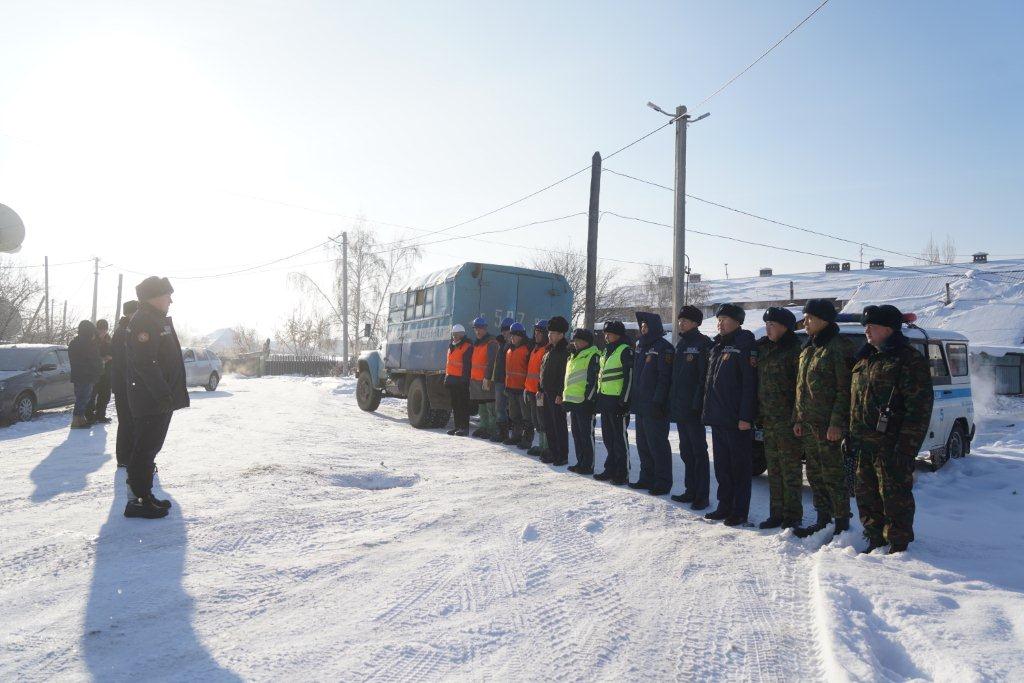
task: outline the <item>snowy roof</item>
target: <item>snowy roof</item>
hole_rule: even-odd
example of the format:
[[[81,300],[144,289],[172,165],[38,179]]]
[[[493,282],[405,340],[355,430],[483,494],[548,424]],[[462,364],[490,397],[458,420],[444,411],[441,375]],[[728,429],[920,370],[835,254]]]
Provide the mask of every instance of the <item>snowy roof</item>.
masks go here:
[[[862,285],[869,282],[885,281],[897,278],[901,279],[932,278],[943,283],[951,279],[971,272],[1012,274],[1016,271],[1024,276],[1024,258],[980,263],[969,263],[945,265],[923,265],[887,267],[883,269],[861,269],[848,271],[783,274],[764,277],[758,276],[725,280],[704,280],[701,284],[708,289],[707,303],[777,301],[790,298],[790,282],[793,282],[793,299],[822,298],[848,299]]]
[[[903,311],[917,313],[919,326],[960,332],[969,338],[972,350],[1002,355],[1010,351],[1024,351],[1024,269],[1012,269],[970,268],[958,277],[923,277],[864,283],[856,291],[843,311],[849,313],[860,312],[867,305],[893,304]],[[950,303],[946,305],[946,286],[948,282]]]

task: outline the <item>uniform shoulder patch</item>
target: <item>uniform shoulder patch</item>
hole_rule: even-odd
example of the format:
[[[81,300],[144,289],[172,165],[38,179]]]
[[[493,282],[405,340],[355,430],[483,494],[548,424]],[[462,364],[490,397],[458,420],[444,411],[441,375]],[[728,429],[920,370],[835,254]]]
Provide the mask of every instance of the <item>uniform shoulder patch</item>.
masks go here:
[[[149,334],[145,331],[138,332],[137,338],[138,342],[143,343],[148,342],[150,338]]]

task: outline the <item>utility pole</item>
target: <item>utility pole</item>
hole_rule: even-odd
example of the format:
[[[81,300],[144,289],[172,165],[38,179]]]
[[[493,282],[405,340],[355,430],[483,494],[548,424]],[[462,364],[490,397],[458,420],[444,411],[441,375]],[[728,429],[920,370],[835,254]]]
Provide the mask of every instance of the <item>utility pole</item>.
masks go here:
[[[119,273],[118,278],[117,301],[114,315],[112,320],[116,322],[121,316],[122,295],[123,277],[123,273]]]
[[[348,244],[347,231],[343,231],[342,236],[342,323],[343,327],[342,346],[345,372],[348,373],[349,369],[349,321],[348,314],[349,310],[348,289]]]
[[[98,287],[98,283],[99,257],[94,257],[94,287],[92,309],[91,321],[95,324],[97,317]]]
[[[62,319],[61,334],[62,338],[65,336],[67,327],[67,300],[64,300],[63,305],[63,314]]]
[[[725,277],[727,281],[729,279],[728,268],[728,264],[726,263],[724,264],[725,272]]]
[[[672,118],[676,125],[675,154],[675,175],[673,229],[673,249],[672,318],[686,302],[686,275],[685,226],[686,137],[688,125],[710,116],[707,112],[691,120],[684,105],[677,106],[673,116],[652,102],[648,102],[647,106]],[[673,324],[673,339],[678,340],[678,331]]]
[[[49,284],[49,279],[48,256],[44,256],[44,286],[45,290],[44,299],[46,311],[45,312],[45,316],[46,338],[47,342],[52,342],[52,332],[50,307]]]
[[[592,158],[592,168],[588,222],[588,228],[585,305],[584,316],[584,328],[593,331],[596,321],[597,251],[598,241],[599,207],[600,185],[602,166],[602,159],[599,152],[595,152]]]

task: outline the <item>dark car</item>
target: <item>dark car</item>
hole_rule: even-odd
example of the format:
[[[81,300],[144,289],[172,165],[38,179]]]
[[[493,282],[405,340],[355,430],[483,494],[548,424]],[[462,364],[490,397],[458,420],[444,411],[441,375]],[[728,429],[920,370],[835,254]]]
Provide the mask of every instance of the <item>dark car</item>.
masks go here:
[[[1,344],[0,349],[0,420],[26,421],[31,419],[36,410],[66,406],[74,404],[74,388],[70,380],[70,363],[66,346],[42,344]]]

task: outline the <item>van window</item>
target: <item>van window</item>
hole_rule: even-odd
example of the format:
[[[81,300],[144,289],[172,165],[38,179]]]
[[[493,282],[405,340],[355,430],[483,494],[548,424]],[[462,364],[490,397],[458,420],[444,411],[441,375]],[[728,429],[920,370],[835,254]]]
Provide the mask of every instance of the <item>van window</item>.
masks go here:
[[[946,364],[945,357],[941,344],[937,342],[929,342],[927,346],[928,348],[928,360],[932,378],[934,384],[950,384],[949,371]]]
[[[969,370],[968,361],[968,350],[966,344],[959,343],[953,344],[952,343],[947,345],[946,349],[950,367],[953,376],[960,377],[968,375]]]

